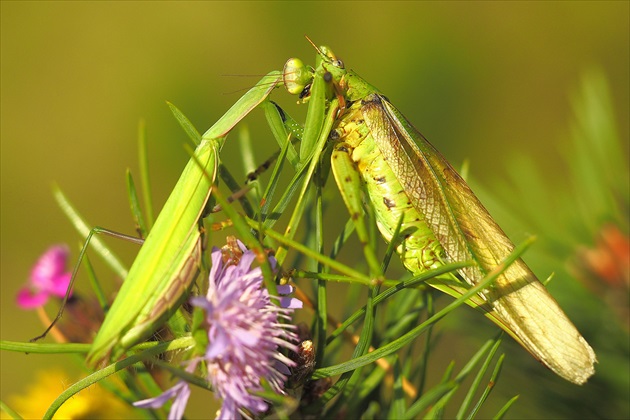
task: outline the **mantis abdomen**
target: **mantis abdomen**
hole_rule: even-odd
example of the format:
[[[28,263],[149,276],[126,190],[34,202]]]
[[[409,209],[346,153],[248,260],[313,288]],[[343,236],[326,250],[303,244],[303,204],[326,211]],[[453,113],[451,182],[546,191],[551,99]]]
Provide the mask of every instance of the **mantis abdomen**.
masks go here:
[[[388,242],[396,239],[398,243],[396,249],[404,265],[411,273],[418,274],[441,265],[445,260],[444,250],[428,226],[423,215],[414,207],[405,191],[382,154],[363,119],[361,101],[356,101],[339,120],[333,132],[333,139],[337,141],[336,150],[347,152],[359,171],[367,194],[375,211],[376,223],[383,238]],[[394,230],[402,217],[400,239],[393,238]]]

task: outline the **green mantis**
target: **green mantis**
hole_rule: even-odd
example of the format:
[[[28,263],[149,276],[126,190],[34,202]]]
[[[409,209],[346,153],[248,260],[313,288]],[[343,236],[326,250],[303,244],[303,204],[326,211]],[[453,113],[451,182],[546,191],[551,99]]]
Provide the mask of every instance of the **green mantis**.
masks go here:
[[[147,338],[182,302],[198,270],[202,251],[201,224],[202,213],[212,190],[218,167],[218,155],[227,135],[234,126],[265,99],[281,80],[281,72],[271,72],[235,103],[221,119],[204,134],[201,141],[162,210],[133,264],[91,347],[88,357],[88,363],[93,364],[117,358],[133,345]]]
[[[327,47],[318,48],[319,64],[311,73],[311,78],[321,77],[332,87],[330,96],[336,96],[342,105],[330,135],[333,142],[332,167],[336,182],[353,219],[357,221],[357,233],[365,245],[368,239],[362,225],[362,210],[358,192],[363,187],[370,204],[374,207],[378,227],[385,241],[396,241],[398,254],[406,268],[414,275],[453,261],[473,261],[475,265],[459,270],[457,276],[430,281],[430,285],[452,296],[460,296],[468,288],[477,284],[509,255],[514,246],[457,172],[442,156],[380,92],[343,65]],[[493,285],[480,294],[470,304],[481,308],[489,318],[512,336],[536,358],[561,377],[580,385],[594,373],[595,354],[555,301],[523,261],[519,259],[506,270]],[[300,71],[300,78],[292,78],[292,91],[298,91],[301,85],[307,92],[311,82],[301,63],[294,59],[290,67]],[[402,220],[402,236],[393,237],[397,224]]]

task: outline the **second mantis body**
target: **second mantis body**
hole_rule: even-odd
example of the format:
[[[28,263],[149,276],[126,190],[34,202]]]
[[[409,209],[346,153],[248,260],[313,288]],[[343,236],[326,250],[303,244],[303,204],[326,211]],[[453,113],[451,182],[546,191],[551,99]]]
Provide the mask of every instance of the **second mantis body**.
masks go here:
[[[345,103],[330,134],[333,143],[332,166],[335,179],[353,219],[359,221],[362,209],[356,197],[361,185],[375,211],[378,227],[385,241],[395,241],[397,252],[406,268],[415,275],[448,262],[473,261],[475,265],[463,269],[449,279],[430,280],[430,285],[455,297],[461,296],[467,288],[474,286],[503,262],[515,247],[461,177],[446,160],[378,90],[350,70],[325,46],[319,50],[320,64],[313,72],[313,78],[321,77],[333,85],[333,92]],[[525,347],[533,356],[563,378],[578,384],[584,383],[594,372],[595,353],[523,260],[519,259],[508,267],[495,283],[477,296],[470,304],[483,310],[489,318]],[[393,237],[398,221],[402,221],[402,237]],[[357,231],[361,237],[361,229],[357,225]],[[361,241],[367,243],[367,236]]]

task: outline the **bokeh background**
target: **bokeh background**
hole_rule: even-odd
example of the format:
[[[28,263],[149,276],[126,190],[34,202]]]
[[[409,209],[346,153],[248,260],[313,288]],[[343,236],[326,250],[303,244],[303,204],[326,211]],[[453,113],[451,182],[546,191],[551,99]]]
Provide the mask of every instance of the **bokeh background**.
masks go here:
[[[203,132],[261,75],[281,66],[292,55],[313,63],[315,54],[303,35],[332,47],[347,65],[376,86],[457,166],[468,158],[472,178],[487,191],[505,177],[512,163],[524,160],[535,162],[538,174],[552,183],[567,177],[566,167],[558,163],[570,137],[571,101],[586,71],[596,68],[608,78],[620,138],[626,146],[620,152],[627,161],[629,98],[629,2],[590,2],[132,2],[1,2],[1,337],[6,340],[25,340],[41,332],[42,328],[34,313],[17,310],[13,298],[27,277],[32,264],[49,245],[64,242],[75,248],[78,238],[52,199],[51,184],[57,182],[90,222],[122,232],[133,232],[125,193],[124,172],[129,167],[137,173],[137,128],[140,117],[147,122],[155,202],[162,204],[188,158],[182,146],[187,140],[165,104],[166,99],[176,104]],[[522,394],[509,417],[570,417],[572,404],[593,404],[592,410],[582,412],[587,417],[628,415],[627,398],[627,360],[619,360],[620,379],[613,391],[596,383],[577,388],[548,373],[522,351],[510,346],[517,355],[508,354],[506,377],[493,394],[499,408],[511,395]],[[1,352],[1,399],[23,391],[41,368],[70,364],[64,356],[45,357]],[[484,338],[466,337],[469,326],[487,321],[470,311],[467,324],[459,329],[444,358],[465,361]],[[559,298],[581,331],[592,332],[603,320],[590,320],[578,303],[561,294],[563,279],[557,279]],[[259,112],[248,123],[259,154],[265,156],[276,148]],[[298,117],[294,99],[278,90],[273,98]],[[506,228],[517,240],[537,231],[533,224]],[[113,243],[128,263],[134,259],[135,246]],[[584,395],[597,395],[608,391],[607,412]],[[240,152],[228,142],[223,157],[226,161]],[[576,286],[580,296],[588,289]]]

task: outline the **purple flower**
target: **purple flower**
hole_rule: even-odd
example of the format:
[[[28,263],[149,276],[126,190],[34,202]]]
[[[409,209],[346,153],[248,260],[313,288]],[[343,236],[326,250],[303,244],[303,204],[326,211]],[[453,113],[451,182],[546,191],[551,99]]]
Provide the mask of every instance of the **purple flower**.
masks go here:
[[[33,268],[27,285],[20,290],[16,297],[16,301],[19,306],[24,309],[33,309],[44,305],[51,296],[64,297],[71,279],[71,272],[65,271],[69,254],[67,247],[62,245],[57,245],[48,249],[39,259]]]
[[[204,310],[208,337],[208,345],[203,356],[208,372],[208,377],[217,396],[224,400],[217,418],[224,419],[240,418],[242,413],[262,414],[268,409],[267,403],[254,393],[264,390],[260,383],[263,379],[278,393],[284,393],[283,388],[289,374],[289,368],[296,364],[280,353],[279,346],[297,352],[295,327],[287,322],[294,308],[302,306],[300,300],[272,297],[264,286],[261,267],[250,268],[255,259],[255,253],[245,248],[239,241],[238,246],[242,252],[223,252],[215,247],[212,252],[212,266],[209,278],[209,289],[206,297],[197,297],[190,300],[192,304]],[[158,400],[162,404],[171,397],[176,397],[168,418],[181,418],[189,393],[181,391],[189,385],[180,380],[174,387],[155,399],[141,401],[133,405],[146,407],[145,402]],[[292,288],[282,286],[278,292],[291,292]],[[277,307],[271,299],[279,300],[282,305]],[[276,261],[270,256],[270,264],[275,267]],[[177,405],[178,411],[173,413]]]

